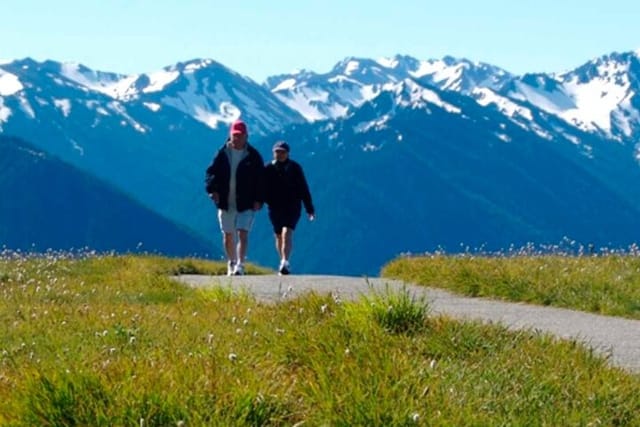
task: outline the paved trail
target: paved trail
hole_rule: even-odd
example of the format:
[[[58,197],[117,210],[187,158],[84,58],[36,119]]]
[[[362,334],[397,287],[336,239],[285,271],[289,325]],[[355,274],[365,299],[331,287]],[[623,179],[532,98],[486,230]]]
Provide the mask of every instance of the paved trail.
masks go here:
[[[504,302],[480,298],[461,297],[446,291],[407,284],[389,279],[334,276],[300,275],[280,276],[271,275],[257,276],[220,276],[182,275],[176,279],[193,287],[224,286],[241,289],[251,292],[258,301],[272,303],[296,297],[304,292],[313,291],[319,294],[337,294],[343,299],[352,299],[376,291],[384,291],[386,287],[401,289],[405,288],[411,293],[419,297],[425,295],[433,313],[449,315],[456,318],[498,322],[512,329],[530,329],[548,332],[562,338],[575,339],[582,341],[599,353],[609,357],[612,364],[640,374],[640,321],[591,314],[565,309]]]

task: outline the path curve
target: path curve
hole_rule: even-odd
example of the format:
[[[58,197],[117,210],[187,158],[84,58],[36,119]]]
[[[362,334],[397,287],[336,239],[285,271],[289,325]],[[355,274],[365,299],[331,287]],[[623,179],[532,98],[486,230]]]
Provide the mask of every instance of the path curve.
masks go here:
[[[640,321],[592,314],[573,310],[520,303],[513,303],[481,298],[462,297],[443,290],[413,285],[390,279],[315,275],[297,275],[283,276],[271,275],[249,276],[232,276],[180,275],[175,279],[192,287],[224,286],[249,291],[260,302],[273,303],[297,297],[302,293],[312,291],[322,295],[331,294],[336,295],[343,299],[353,299],[377,291],[383,293],[386,287],[400,290],[404,288],[417,297],[425,296],[433,313],[446,315],[456,318],[500,323],[513,330],[526,329],[543,331],[565,339],[575,339],[584,343],[600,354],[608,357],[612,364],[640,374]]]

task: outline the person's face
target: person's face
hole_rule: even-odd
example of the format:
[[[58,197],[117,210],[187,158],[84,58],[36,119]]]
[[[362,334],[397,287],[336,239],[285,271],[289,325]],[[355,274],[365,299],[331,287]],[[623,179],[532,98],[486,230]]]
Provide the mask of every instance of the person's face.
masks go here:
[[[243,149],[245,146],[247,142],[247,134],[243,133],[237,133],[231,135],[231,144],[233,148],[238,149]]]
[[[273,150],[274,159],[279,162],[282,162],[287,160],[288,156],[288,152],[285,150],[275,150],[274,152]]]

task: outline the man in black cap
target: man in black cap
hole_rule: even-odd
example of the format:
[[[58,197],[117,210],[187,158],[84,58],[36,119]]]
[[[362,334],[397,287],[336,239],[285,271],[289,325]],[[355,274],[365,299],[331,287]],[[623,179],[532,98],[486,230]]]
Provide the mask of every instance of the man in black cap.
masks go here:
[[[303,204],[310,221],[315,220],[315,211],[307,182],[302,167],[296,162],[289,158],[290,147],[285,141],[279,141],[273,147],[273,161],[265,165],[265,201],[268,206],[270,220],[273,226],[276,248],[280,259],[279,274],[285,275],[290,273],[290,266],[289,261],[292,250],[292,236],[301,214],[301,204]]]

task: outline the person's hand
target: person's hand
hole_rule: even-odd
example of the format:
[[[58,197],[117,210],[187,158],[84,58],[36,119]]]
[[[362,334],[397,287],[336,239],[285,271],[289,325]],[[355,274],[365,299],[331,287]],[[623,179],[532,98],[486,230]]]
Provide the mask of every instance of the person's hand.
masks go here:
[[[260,210],[262,207],[262,203],[257,201],[253,203],[253,210],[256,211]]]
[[[216,204],[220,203],[219,202],[219,193],[217,192],[212,192],[214,193],[210,193],[209,196],[214,202]]]
[[[314,221],[316,217],[315,214],[315,213],[311,214],[308,214],[308,217],[309,221]]]

